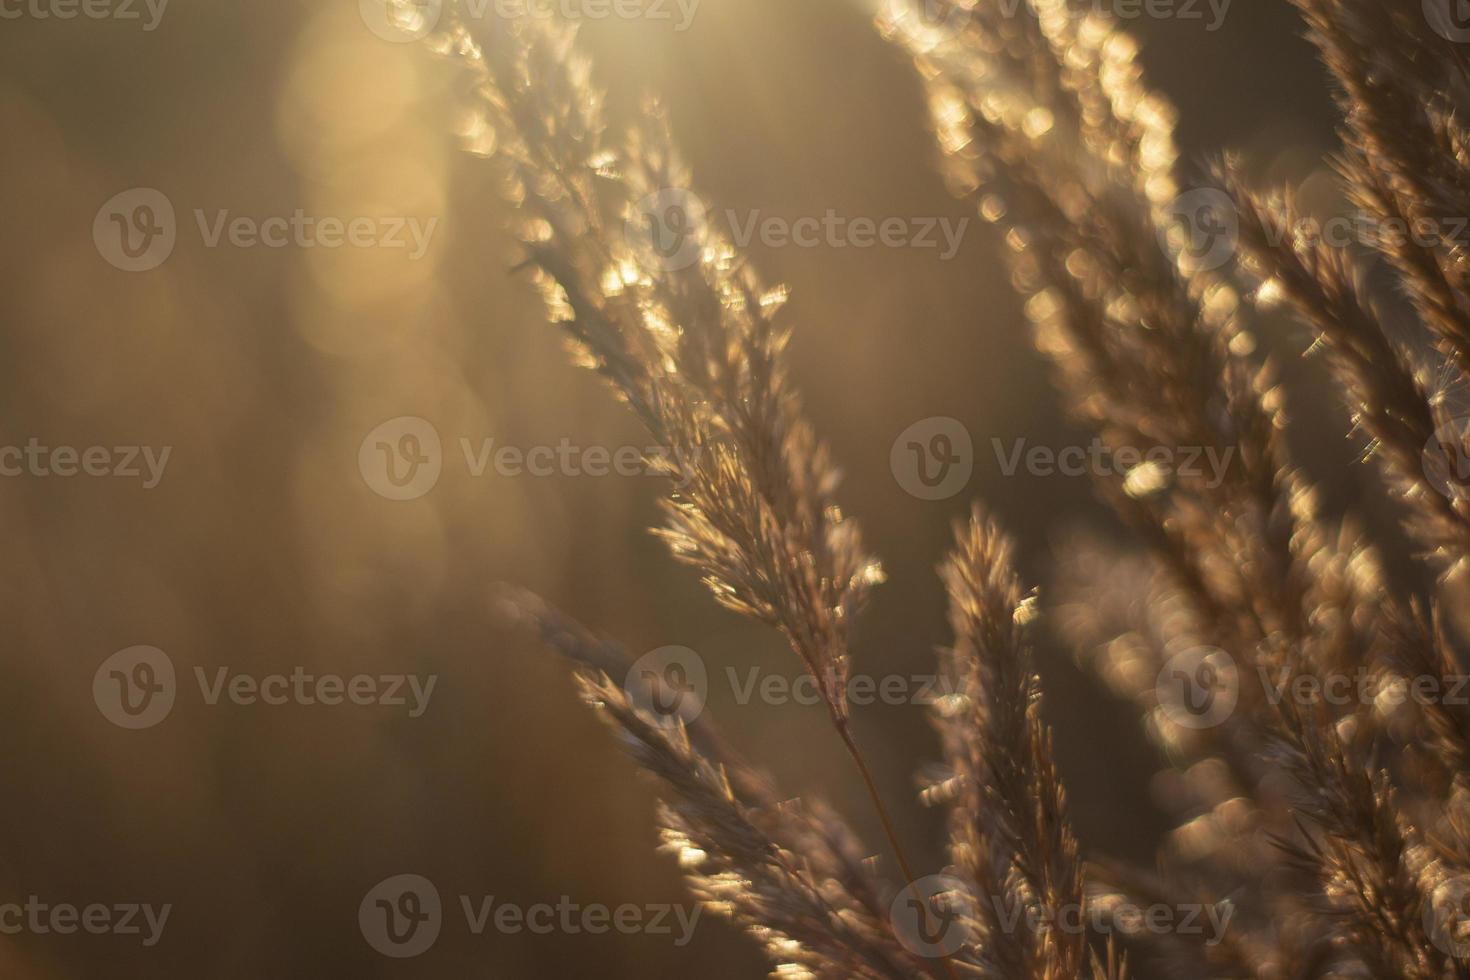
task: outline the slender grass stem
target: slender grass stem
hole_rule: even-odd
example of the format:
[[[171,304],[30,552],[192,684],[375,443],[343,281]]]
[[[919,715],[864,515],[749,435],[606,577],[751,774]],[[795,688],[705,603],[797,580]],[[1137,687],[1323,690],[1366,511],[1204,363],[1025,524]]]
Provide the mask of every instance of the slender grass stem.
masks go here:
[[[895,856],[906,885],[914,883],[917,879],[900,842],[889,813],[867,763],[851,732],[848,720],[834,718],[834,725],[862,777],[891,849]],[[946,974],[952,980],[958,980],[954,967],[947,956],[942,961]]]

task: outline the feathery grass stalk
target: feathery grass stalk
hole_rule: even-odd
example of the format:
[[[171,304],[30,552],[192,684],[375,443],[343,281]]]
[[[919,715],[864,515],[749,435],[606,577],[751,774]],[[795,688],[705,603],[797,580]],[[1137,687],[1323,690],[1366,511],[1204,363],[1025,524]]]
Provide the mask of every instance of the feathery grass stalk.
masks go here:
[[[1429,28],[1430,4],[1375,3],[1365,0],[1294,0],[1333,78],[1344,119],[1343,136],[1348,149],[1343,168],[1355,200],[1373,216],[1400,218],[1415,234],[1375,238],[1375,245],[1400,275],[1422,319],[1463,375],[1470,375],[1470,293],[1466,293],[1467,241],[1457,216],[1468,215],[1463,132],[1456,117],[1462,110],[1450,92],[1465,80],[1463,56]]]
[[[783,802],[768,783],[732,752],[705,712],[692,723],[651,717],[612,678],[625,676],[632,663],[619,646],[601,639],[528,592],[512,590],[501,593],[500,607],[514,621],[525,624],[574,665],[584,697],[620,735],[640,765],[668,786],[670,796],[661,813],[665,848],[675,854],[696,891],[713,909],[735,920],[759,940],[774,961],[802,966],[818,976],[887,978],[930,975],[929,964],[895,941],[878,881],[862,857],[853,832],[824,805]]]
[[[943,703],[939,717],[948,759],[958,784],[949,790],[954,799],[951,845],[955,861],[990,899],[1003,897],[1012,908],[1041,908],[1040,922],[1053,923],[1066,908],[1082,909],[1085,900],[1078,846],[1065,815],[1065,795],[1052,758],[1050,733],[1041,717],[1041,691],[1024,628],[1033,615],[1033,600],[1024,594],[1013,565],[1013,546],[977,506],[967,524],[956,525],[956,547],[941,570],[949,594],[951,627],[956,638],[946,662],[957,692]],[[983,946],[998,975],[1063,980],[1080,976],[1089,959],[1085,934],[1044,926],[1013,936],[994,901],[982,904]]]
[[[965,27],[936,36],[913,7],[889,19],[885,30],[909,48],[927,82],[936,131],[958,190],[975,195],[981,213],[1006,227],[1018,288],[1028,295],[1041,346],[1056,362],[1077,414],[1111,443],[1138,447],[1200,445],[1228,448],[1240,461],[1215,488],[1145,463],[1105,490],[1119,512],[1143,532],[1180,586],[1192,593],[1207,636],[1247,669],[1277,670],[1287,677],[1327,677],[1329,650],[1311,619],[1316,569],[1333,556],[1332,537],[1316,515],[1310,491],[1288,465],[1277,431],[1282,425],[1268,372],[1247,357],[1255,343],[1236,323],[1237,298],[1228,284],[1188,247],[1167,206],[1181,184],[1173,174],[1172,111],[1141,84],[1131,44],[1101,16],[1064,0],[1032,0],[1017,14],[953,1],[939,4]],[[1407,863],[1408,843],[1393,816],[1393,800],[1368,777],[1371,756],[1333,734],[1337,719],[1325,714],[1304,725],[1288,701],[1242,688],[1243,712],[1217,733],[1215,751],[1233,755],[1232,736],[1243,736],[1250,755],[1273,746],[1285,754],[1306,798],[1300,805],[1332,843],[1293,851],[1348,917],[1347,935],[1366,963],[1416,976],[1435,961],[1414,913],[1426,900]],[[1352,640],[1356,650],[1373,649],[1371,631]]]
[[[843,515],[833,496],[840,476],[806,421],[786,375],[783,353],[789,332],[775,323],[785,290],[764,288],[732,247],[702,222],[682,230],[690,264],[674,263],[659,248],[665,210],[693,205],[689,176],[676,157],[656,107],[649,110],[650,121],[622,146],[605,140],[600,98],[570,25],[527,18],[503,21],[481,38],[448,8],[436,43],[461,63],[472,85],[473,114],[465,126],[466,141],[500,168],[503,190],[516,206],[529,263],[554,321],[569,334],[582,361],[604,375],[674,461],[664,466],[680,485],[664,503],[668,524],[660,531],[676,557],[696,567],[721,604],[779,629],[817,682],[832,712],[846,717],[847,633],[870,588],[882,580],[881,567],[863,551],[857,527]]]
[[[1410,531],[1442,561],[1470,553],[1470,501],[1449,498],[1430,481],[1425,467],[1425,452],[1440,450],[1446,472],[1454,472],[1461,449],[1439,447],[1434,436],[1443,419],[1437,418],[1429,390],[1409,356],[1383,332],[1381,315],[1374,307],[1352,256],[1317,239],[1279,236],[1281,230],[1310,228],[1287,193],[1265,196],[1248,188],[1235,161],[1228,161],[1216,170],[1216,178],[1231,194],[1240,208],[1240,245],[1248,266],[1288,303],[1296,314],[1318,332],[1349,395],[1348,403],[1356,421],[1373,439],[1374,453],[1405,504]]]
[[[782,354],[788,335],[772,321],[785,293],[764,289],[730,246],[704,225],[687,229],[692,266],[673,269],[654,236],[612,234],[611,229],[632,228],[647,199],[687,195],[688,178],[660,121],[640,131],[625,148],[604,142],[600,105],[570,26],[518,21],[480,42],[451,8],[439,45],[466,66],[482,105],[465,133],[507,169],[510,197],[527,214],[521,233],[550,310],[576,342],[585,360],[608,378],[656,439],[674,449],[681,486],[665,504],[670,523],[661,532],[676,557],[698,568],[721,604],[781,630],[818,685],[834,726],[858,769],[906,882],[916,879],[870,769],[850,730],[847,701],[847,631],[869,588],[882,580],[881,568],[861,550],[856,526],[843,517],[832,496],[838,478],[787,383]]]

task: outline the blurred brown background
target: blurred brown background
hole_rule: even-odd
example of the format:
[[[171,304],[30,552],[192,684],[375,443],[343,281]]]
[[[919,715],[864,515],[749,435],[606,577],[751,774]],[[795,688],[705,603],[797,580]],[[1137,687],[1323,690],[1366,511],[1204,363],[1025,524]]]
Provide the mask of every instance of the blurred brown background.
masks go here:
[[[174,4],[150,32],[137,21],[20,17],[1,21],[0,445],[173,447],[158,488],[119,478],[0,478],[5,632],[0,707],[0,901],[172,903],[162,942],[145,950],[133,936],[3,936],[4,975],[46,977],[753,977],[766,970],[753,944],[707,917],[684,949],[663,935],[469,935],[456,908],[461,893],[517,903],[687,903],[671,859],[656,855],[651,791],[575,696],[565,667],[492,617],[492,584],[524,583],[637,653],[670,643],[694,647],[720,676],[726,664],[796,674],[781,641],[723,612],[647,532],[661,487],[652,478],[470,476],[457,442],[620,447],[647,442],[595,377],[570,365],[525,279],[483,162],[457,149],[454,72],[417,45],[387,43],[365,28],[356,0]],[[752,248],[764,277],[793,287],[794,372],[814,421],[848,474],[843,497],[890,573],[858,634],[856,670],[921,674],[945,636],[937,564],[953,520],[979,494],[1024,541],[1027,575],[1044,585],[1078,527],[1116,533],[1082,479],[1001,476],[990,437],[1060,446],[1086,439],[1064,423],[988,229],[974,224],[952,262],[920,249]],[[915,77],[870,28],[865,8],[837,0],[702,0],[688,32],[665,23],[596,21],[583,34],[619,115],[647,88],[662,94],[704,197],[713,204],[780,216],[965,217],[936,177]],[[1334,144],[1324,83],[1285,3],[1238,0],[1218,33],[1192,21],[1139,21],[1150,78],[1179,103],[1187,154],[1243,147],[1269,172],[1301,179]],[[1086,846],[1145,860],[1164,823],[1147,798],[1152,756],[1130,711],[1082,674],[1053,638],[1043,652],[1052,720]],[[829,797],[878,849],[879,831],[820,707],[739,705],[719,682],[710,703],[734,741],[791,791]],[[438,674],[425,716],[390,707],[205,705],[193,669]],[[307,213],[438,218],[427,254],[413,261],[402,250],[205,247],[193,211],[261,217]],[[938,870],[942,819],[914,802],[914,772],[937,752],[921,707],[857,708],[857,725],[919,864]],[[357,903],[378,880],[404,871],[427,875],[455,909],[431,952],[401,963],[375,954],[357,930]],[[976,439],[976,471],[966,494],[932,504],[905,494],[888,469],[892,440],[915,420],[944,415],[962,419]],[[373,493],[358,471],[358,445],[380,421],[405,414],[430,419],[445,442],[445,473],[429,495],[397,503]],[[140,643],[164,649],[179,671],[179,701],[163,724],[135,732],[112,725],[92,701],[92,676],[111,653]],[[102,202],[131,187],[158,188],[177,210],[178,245],[160,268],[131,274],[103,260],[91,232]],[[1304,433],[1332,462],[1351,459],[1340,416],[1295,333],[1275,325]],[[1361,466],[1326,488],[1334,509],[1372,501]]]

